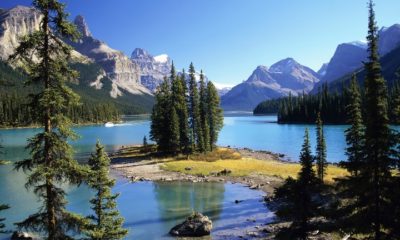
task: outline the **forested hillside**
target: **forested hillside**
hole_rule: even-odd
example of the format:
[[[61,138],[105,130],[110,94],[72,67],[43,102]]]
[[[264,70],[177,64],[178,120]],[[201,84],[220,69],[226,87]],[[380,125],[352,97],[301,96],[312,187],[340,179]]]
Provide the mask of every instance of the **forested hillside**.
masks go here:
[[[80,95],[80,99],[81,105],[70,109],[68,113],[73,122],[78,124],[85,123],[99,123],[109,121],[115,121],[119,119],[121,114],[128,114],[145,113],[150,112],[153,102],[153,97],[149,95],[139,95],[125,94],[117,99],[111,98],[109,94],[111,87],[108,81],[102,80],[103,85],[102,89],[96,89],[88,85],[99,75],[100,67],[93,63],[85,64],[79,63],[75,63],[71,66],[80,73],[79,82],[72,82],[68,84],[74,91]],[[5,63],[0,61],[0,127],[12,127],[32,125],[36,124],[35,114],[32,110],[31,106],[28,105],[29,95],[38,91],[40,89],[34,85],[28,86],[24,86],[24,82],[28,81],[28,77],[18,70],[14,70]]]

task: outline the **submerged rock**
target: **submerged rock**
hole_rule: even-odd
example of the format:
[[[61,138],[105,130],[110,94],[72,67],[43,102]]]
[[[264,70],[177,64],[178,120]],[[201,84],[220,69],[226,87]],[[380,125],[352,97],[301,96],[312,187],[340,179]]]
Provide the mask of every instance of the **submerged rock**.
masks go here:
[[[185,237],[198,237],[203,236],[210,235],[212,227],[212,222],[208,217],[203,215],[200,213],[195,212],[191,215],[182,223],[177,225],[171,229],[169,233],[174,236]]]

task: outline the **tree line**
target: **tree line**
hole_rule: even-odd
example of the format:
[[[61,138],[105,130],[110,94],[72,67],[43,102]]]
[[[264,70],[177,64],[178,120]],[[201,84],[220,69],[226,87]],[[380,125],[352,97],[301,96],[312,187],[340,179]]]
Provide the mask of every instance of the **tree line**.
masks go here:
[[[192,62],[189,67],[188,82],[184,69],[181,74],[177,74],[173,63],[169,78],[165,78],[162,84],[159,86],[155,95],[156,102],[153,108],[151,116],[151,129],[150,134],[151,140],[156,141],[159,152],[175,154],[180,153],[187,155],[194,152],[200,152],[202,153],[213,150],[217,141],[219,132],[223,125],[223,119],[222,110],[220,107],[220,101],[217,90],[211,81],[205,82],[204,73],[200,73],[199,85],[196,80],[196,73]]]
[[[43,127],[41,131],[28,140],[27,148],[31,154],[29,158],[16,162],[14,166],[16,170],[23,170],[27,175],[27,181],[25,186],[34,191],[42,205],[37,211],[29,216],[23,221],[16,223],[17,228],[38,233],[46,239],[52,240],[65,239],[73,239],[74,234],[79,234],[88,239],[121,239],[127,234],[127,230],[122,227],[123,221],[116,208],[116,199],[118,195],[111,194],[111,189],[116,182],[109,177],[109,168],[110,160],[99,142],[96,145],[96,153],[92,154],[87,165],[81,165],[73,157],[73,150],[68,141],[77,137],[71,129],[71,120],[66,114],[71,108],[79,105],[79,98],[66,83],[77,77],[76,72],[70,68],[71,47],[58,40],[58,36],[74,39],[78,37],[77,32],[74,25],[67,21],[67,15],[64,10],[65,5],[56,0],[35,0],[32,5],[43,14],[39,30],[24,37],[9,60],[14,61],[20,61],[28,70],[29,77],[28,86],[34,84],[39,87],[38,91],[31,94],[29,105],[35,113],[39,124]],[[67,202],[66,197],[67,193],[60,186],[65,183],[75,185],[86,183],[95,191],[95,195],[91,201],[92,215],[84,217],[68,211],[66,207]],[[4,210],[10,206],[0,204],[0,210]],[[0,232],[4,227],[0,218]]]
[[[300,156],[301,169],[296,180],[291,178],[287,179],[282,187],[276,189],[275,198],[280,204],[276,213],[279,218],[292,222],[290,226],[283,228],[277,235],[277,239],[306,239],[312,230],[319,230],[349,233],[354,237],[364,239],[400,239],[400,156],[400,134],[389,127],[389,95],[385,80],[382,76],[377,47],[377,29],[372,0],[369,1],[369,30],[367,34],[369,59],[365,64],[366,71],[364,101],[355,77],[351,81],[349,88],[348,102],[345,107],[347,123],[351,126],[345,131],[347,146],[346,150],[347,160],[340,163],[350,175],[336,179],[334,185],[326,185],[321,179],[318,159],[326,157],[317,147],[317,157],[312,157],[310,149],[308,131],[306,130],[303,147]],[[317,143],[324,150],[324,144],[321,137],[321,127],[317,127]],[[312,168],[315,158],[317,173]],[[317,120],[317,124],[321,125],[321,120]],[[399,114],[396,110],[394,114]]]
[[[330,92],[328,88],[328,84],[324,84],[320,89],[317,94],[303,94],[299,96],[292,96],[290,93],[288,97],[265,101],[256,106],[253,112],[255,114],[261,114],[278,113],[278,123],[312,123],[316,121],[318,112],[324,120],[325,123],[338,124],[342,124],[346,123],[346,106],[350,103],[352,91],[351,86],[343,84],[341,91]],[[399,81],[395,81],[394,83],[388,91],[388,115],[390,123],[396,124],[400,124],[400,120],[395,113],[399,111],[400,95],[400,86]],[[366,89],[360,87],[360,94],[362,109],[366,109],[366,97],[365,93]],[[363,116],[366,111],[362,111]],[[352,78],[356,78],[354,74]]]

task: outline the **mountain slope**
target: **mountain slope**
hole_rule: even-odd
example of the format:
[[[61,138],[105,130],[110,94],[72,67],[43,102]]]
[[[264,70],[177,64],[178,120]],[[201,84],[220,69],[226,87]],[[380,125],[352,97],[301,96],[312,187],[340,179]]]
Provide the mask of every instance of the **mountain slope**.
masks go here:
[[[269,68],[265,66],[258,66],[246,81],[232,88],[229,92],[222,96],[221,101],[224,110],[241,110],[252,111],[257,104],[265,100],[277,98],[288,95],[290,93],[296,95],[303,92],[309,92],[318,81],[318,74],[309,68],[301,65],[291,58],[287,58],[274,64]]]
[[[321,84],[327,82],[331,82],[344,76],[362,67],[363,62],[367,60],[367,47],[366,43],[358,41],[354,41],[356,42],[344,43],[339,45],[330,61],[327,65],[325,71],[320,71],[325,73],[323,75],[321,78],[321,82],[315,86],[315,89],[311,92],[316,93]],[[400,42],[400,24],[395,24],[387,28],[383,28],[378,32],[379,38],[378,46],[379,52],[381,57],[387,54],[399,46]]]

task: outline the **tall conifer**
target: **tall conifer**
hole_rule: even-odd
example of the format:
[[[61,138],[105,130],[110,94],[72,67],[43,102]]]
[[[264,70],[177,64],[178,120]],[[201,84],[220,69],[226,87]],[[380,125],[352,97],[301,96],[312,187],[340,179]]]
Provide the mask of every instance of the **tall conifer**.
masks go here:
[[[357,178],[360,183],[356,192],[361,195],[355,196],[354,213],[358,217],[359,221],[356,232],[371,233],[375,240],[384,239],[386,234],[386,230],[392,221],[391,212],[389,201],[391,194],[390,184],[392,180],[392,174],[390,170],[393,164],[392,153],[394,146],[393,137],[393,133],[389,126],[387,90],[386,83],[381,74],[381,68],[379,60],[378,47],[378,31],[375,20],[375,14],[372,0],[369,3],[368,44],[368,51],[369,55],[367,64],[365,62],[366,76],[365,80],[366,96],[365,135],[365,164],[362,164]]]
[[[317,116],[316,125],[317,125],[316,129],[317,137],[316,155],[317,175],[318,177],[323,183],[324,177],[326,174],[327,163],[326,156],[326,144],[325,140],[323,127],[323,123],[321,119],[320,113],[318,113]]]
[[[190,138],[195,142],[192,142],[193,148],[195,150],[200,150],[204,149],[204,145],[202,131],[201,126],[199,96],[197,82],[196,83],[195,69],[193,63],[191,63],[189,69],[189,105],[190,103],[189,110],[190,122],[191,134],[194,135]]]
[[[281,203],[277,210],[276,215],[282,220],[286,220],[292,222],[291,226],[287,229],[285,228],[281,230],[277,237],[279,239],[307,239],[307,235],[313,228],[310,222],[311,218],[317,215],[317,211],[319,204],[316,199],[316,194],[318,194],[318,182],[319,182],[313,169],[313,164],[314,158],[311,153],[308,129],[306,129],[305,132],[304,141],[300,155],[300,159],[301,169],[296,180],[290,178],[286,179],[284,185],[275,190],[275,198]]]
[[[207,101],[206,101],[208,106],[207,109],[207,113],[209,129],[210,133],[209,134],[209,139],[210,143],[209,144],[211,152],[215,147],[216,143],[217,142],[219,133],[223,126],[223,112],[220,106],[220,100],[217,89],[215,87],[211,81],[208,81],[207,86]]]
[[[96,153],[91,156],[88,162],[91,171],[88,180],[88,185],[95,190],[95,197],[90,201],[94,214],[88,217],[89,223],[86,227],[84,232],[87,237],[92,240],[117,239],[122,239],[127,235],[128,231],[122,227],[124,220],[120,215],[116,207],[117,207],[116,200],[119,194],[112,194],[111,189],[115,184],[115,180],[109,178],[109,172],[110,160],[99,141],[96,142]]]
[[[202,71],[201,70],[200,77],[200,109],[201,127],[203,138],[203,142],[204,142],[202,151],[209,151],[210,149],[210,133],[208,111],[209,104],[207,94],[206,84],[204,79],[204,75]]]
[[[27,84],[36,83],[41,85],[40,92],[33,96],[30,104],[35,110],[43,127],[43,131],[30,139],[27,147],[31,154],[30,158],[16,163],[16,169],[22,169],[29,174],[25,187],[32,188],[43,204],[37,213],[32,214],[25,220],[17,224],[19,228],[23,228],[33,231],[43,232],[48,240],[69,239],[70,230],[77,230],[81,225],[81,217],[66,210],[66,202],[64,190],[58,186],[62,183],[78,184],[82,181],[84,174],[82,167],[74,160],[72,147],[68,144],[68,140],[76,137],[70,128],[70,120],[64,115],[70,106],[77,104],[78,97],[65,83],[76,78],[78,74],[70,69],[68,61],[72,49],[61,41],[57,37],[72,38],[77,36],[74,25],[67,21],[67,15],[64,10],[65,5],[56,0],[34,0],[33,5],[42,15],[40,29],[23,38],[15,53],[11,56],[11,60],[17,60],[26,68],[31,80]]]

